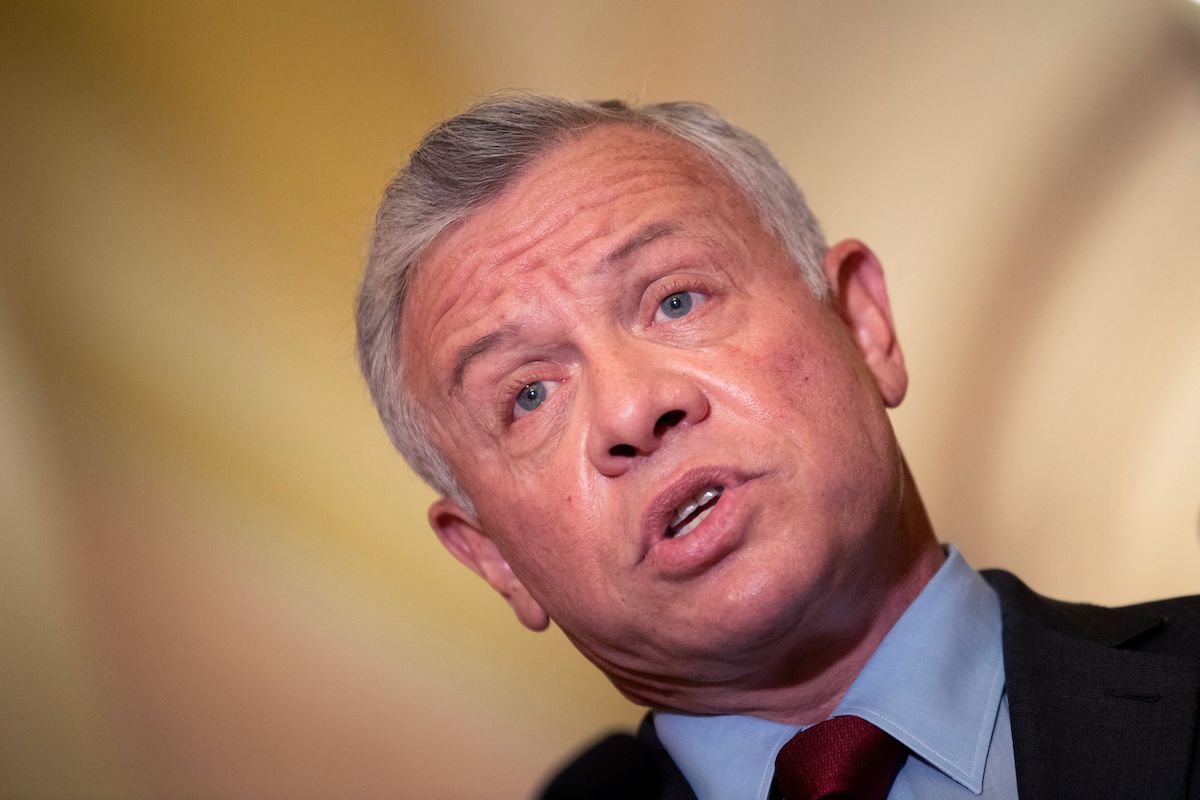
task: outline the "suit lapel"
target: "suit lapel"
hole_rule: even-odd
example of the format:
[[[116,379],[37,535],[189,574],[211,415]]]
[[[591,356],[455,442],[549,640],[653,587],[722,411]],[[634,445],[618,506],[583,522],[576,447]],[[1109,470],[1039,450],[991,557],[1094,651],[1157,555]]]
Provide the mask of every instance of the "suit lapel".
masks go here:
[[[1194,659],[1137,650],[1138,642],[1151,639],[1166,622],[1163,618],[1134,611],[1059,603],[1040,598],[1009,574],[987,574],[1002,598],[1004,655],[1018,788],[1022,797],[1132,797],[1185,798],[1195,753],[1195,733],[1200,683],[1200,666]]]
[[[644,716],[637,732],[637,737],[652,753],[658,766],[660,781],[655,797],[659,800],[696,800],[696,795],[658,738],[651,713]]]

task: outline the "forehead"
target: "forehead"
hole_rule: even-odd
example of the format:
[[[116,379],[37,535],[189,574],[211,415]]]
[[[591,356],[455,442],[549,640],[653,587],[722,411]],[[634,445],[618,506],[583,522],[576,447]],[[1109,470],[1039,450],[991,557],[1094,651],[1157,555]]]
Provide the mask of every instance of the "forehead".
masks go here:
[[[636,232],[655,226],[673,228],[689,220],[718,217],[734,225],[757,225],[757,217],[740,195],[697,148],[665,134],[629,125],[608,124],[597,127],[543,154],[496,199],[438,237],[422,258],[409,289],[404,318],[405,359],[411,376],[423,383],[446,371],[446,347],[454,341],[472,338],[464,326],[482,330],[504,322],[505,310],[513,307],[512,299],[540,286],[582,289],[604,266],[605,258]]]

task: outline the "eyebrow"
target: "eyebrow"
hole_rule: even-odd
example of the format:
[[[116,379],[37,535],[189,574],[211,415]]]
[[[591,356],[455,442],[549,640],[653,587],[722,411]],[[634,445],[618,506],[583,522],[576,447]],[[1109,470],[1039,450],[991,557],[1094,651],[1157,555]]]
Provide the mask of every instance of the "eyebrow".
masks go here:
[[[676,226],[668,223],[652,223],[635,234],[604,257],[605,263],[611,264],[626,259],[638,250],[659,239],[677,232]]]
[[[466,370],[471,362],[512,337],[516,330],[511,326],[506,326],[482,336],[458,350],[451,373],[451,390],[455,393],[461,391]],[[661,238],[677,233],[677,227],[668,223],[652,223],[639,231],[613,250],[603,257],[603,262],[609,265],[625,260],[640,249]]]
[[[451,375],[451,390],[456,393],[462,389],[462,384],[465,371],[470,362],[511,337],[513,330],[509,325],[481,337],[459,349],[454,361],[454,365]]]

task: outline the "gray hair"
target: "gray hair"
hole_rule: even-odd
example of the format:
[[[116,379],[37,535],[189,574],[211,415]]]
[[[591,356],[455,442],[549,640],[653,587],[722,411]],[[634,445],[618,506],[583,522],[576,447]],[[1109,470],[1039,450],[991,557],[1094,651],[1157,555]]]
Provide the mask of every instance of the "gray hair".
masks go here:
[[[358,358],[377,410],[394,445],[413,468],[432,487],[473,514],[473,506],[456,479],[445,456],[430,437],[424,413],[404,384],[400,342],[401,320],[407,288],[421,257],[442,231],[463,220],[503,192],[540,155],[600,124],[627,124],[658,131],[697,147],[753,206],[817,297],[824,299],[829,293],[822,269],[826,245],[819,226],[795,183],[758,138],[729,124],[712,108],[701,103],[673,102],[632,107],[621,101],[586,102],[536,94],[505,93],[483,99],[463,113],[442,122],[425,135],[405,166],[387,186],[377,215],[356,312]]]

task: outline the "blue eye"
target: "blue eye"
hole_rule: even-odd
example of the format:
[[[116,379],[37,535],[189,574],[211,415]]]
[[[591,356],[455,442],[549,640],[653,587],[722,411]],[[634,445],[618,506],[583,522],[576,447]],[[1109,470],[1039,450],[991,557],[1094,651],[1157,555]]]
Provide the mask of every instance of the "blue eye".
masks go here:
[[[550,391],[546,382],[539,381],[524,385],[515,399],[514,416],[518,417],[535,410],[543,404],[549,395]]]
[[[660,302],[658,311],[666,319],[678,319],[690,313],[702,296],[698,292],[688,291],[683,291],[670,294]]]
[[[689,292],[677,292],[668,296],[661,302],[659,307],[663,314],[669,318],[678,318],[684,316],[691,310],[692,304],[692,299]]]

